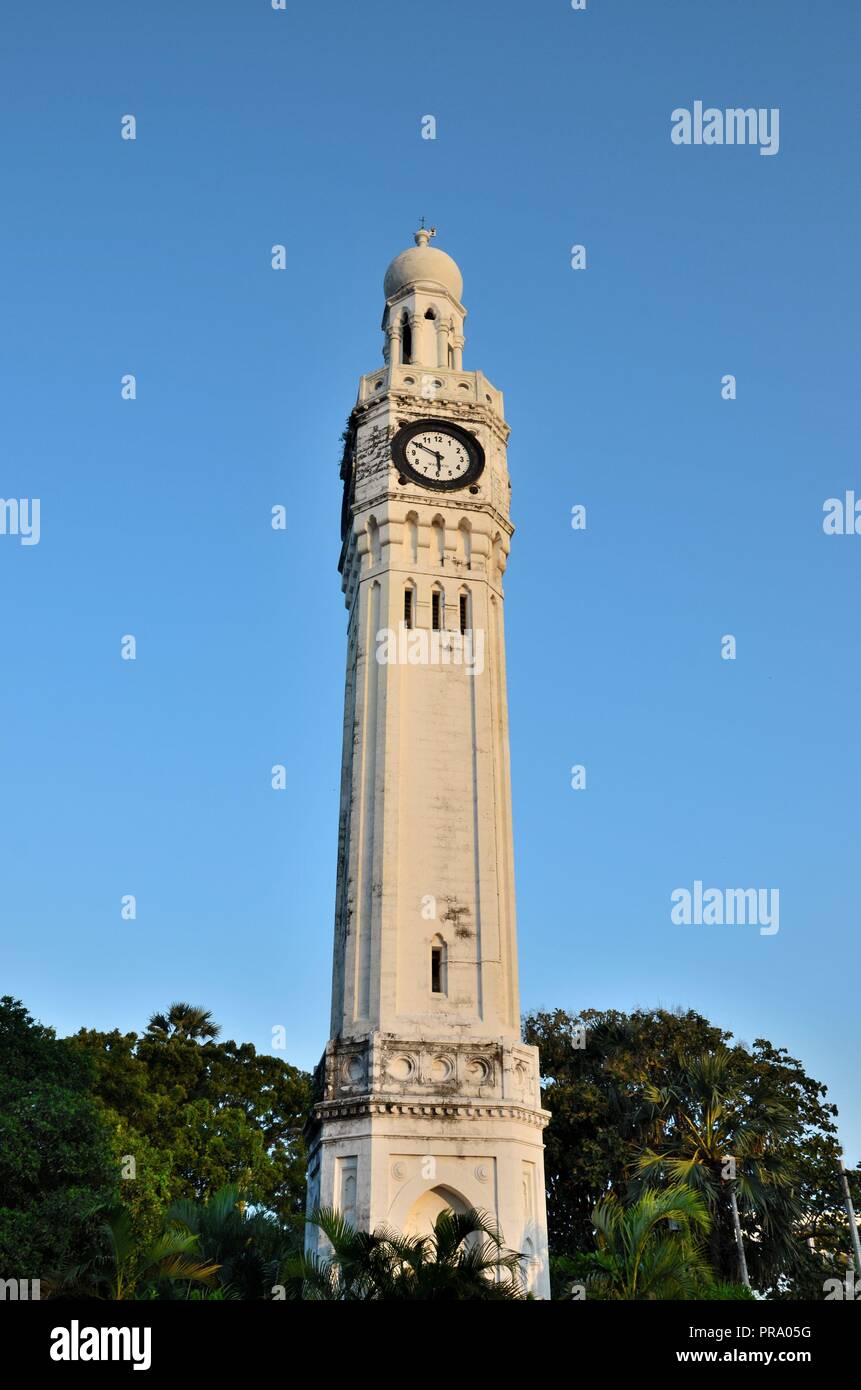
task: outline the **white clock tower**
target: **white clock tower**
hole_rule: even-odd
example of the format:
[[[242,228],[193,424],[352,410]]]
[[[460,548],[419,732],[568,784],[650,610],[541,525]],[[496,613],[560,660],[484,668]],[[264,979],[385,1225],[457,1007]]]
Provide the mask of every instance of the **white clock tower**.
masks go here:
[[[538,1296],[549,1296],[542,1135],[549,1114],[541,1109],[537,1050],[522,1044],[520,1030],[502,584],[512,535],[503,397],[480,372],[463,370],[462,275],[452,258],[428,244],[434,232],[423,227],[385,272],[384,366],[362,377],[345,438],[341,570],[349,615],[330,1043],[318,1072],[320,1091],[311,1128],[308,1205],[335,1206],[363,1230],[387,1223],[410,1233],[426,1232],[441,1209],[476,1207],[493,1216],[508,1246],[523,1252],[526,1282]]]

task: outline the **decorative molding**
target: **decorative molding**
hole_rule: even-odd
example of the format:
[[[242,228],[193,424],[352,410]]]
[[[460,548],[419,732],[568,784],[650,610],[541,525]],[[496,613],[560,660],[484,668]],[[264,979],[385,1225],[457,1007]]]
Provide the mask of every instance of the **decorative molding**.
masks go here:
[[[419,1101],[372,1094],[359,1097],[319,1102],[313,1109],[313,1117],[322,1122],[330,1122],[341,1119],[371,1115],[410,1116],[436,1118],[443,1116],[460,1120],[482,1120],[490,1118],[506,1119],[543,1129],[550,1120],[550,1112],[514,1103],[492,1101],[485,1103],[476,1100],[458,1101],[452,1098],[436,1101],[431,1098]]]

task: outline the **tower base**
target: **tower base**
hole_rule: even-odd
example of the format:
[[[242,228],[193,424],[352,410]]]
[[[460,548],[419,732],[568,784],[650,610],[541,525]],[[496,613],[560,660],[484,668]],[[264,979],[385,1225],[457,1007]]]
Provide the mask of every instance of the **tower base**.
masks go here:
[[[522,1254],[523,1285],[538,1298],[549,1298],[549,1281],[542,1131],[550,1115],[540,1107],[537,1048],[499,1040],[404,1039],[376,1032],[364,1039],[330,1041],[318,1072],[324,1097],[315,1107],[309,1133],[308,1208],[334,1206],[359,1229],[372,1230],[385,1223],[408,1235],[428,1234],[441,1210],[475,1208],[489,1214],[508,1248]],[[309,1224],[306,1247],[316,1251],[322,1233]]]

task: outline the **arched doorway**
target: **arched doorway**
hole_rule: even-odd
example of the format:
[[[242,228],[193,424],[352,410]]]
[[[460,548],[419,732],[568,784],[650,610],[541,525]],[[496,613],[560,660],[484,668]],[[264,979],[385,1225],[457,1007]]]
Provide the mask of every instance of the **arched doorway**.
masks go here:
[[[426,1236],[432,1233],[434,1222],[443,1211],[449,1210],[463,1215],[469,1208],[468,1203],[452,1188],[441,1185],[425,1191],[415,1201],[407,1214],[404,1224],[404,1234],[410,1236]]]

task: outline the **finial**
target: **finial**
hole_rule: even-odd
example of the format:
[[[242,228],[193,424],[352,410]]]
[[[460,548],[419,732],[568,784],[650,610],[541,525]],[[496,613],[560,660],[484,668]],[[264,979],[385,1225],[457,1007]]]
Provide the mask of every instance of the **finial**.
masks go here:
[[[436,230],[434,227],[428,228],[425,225],[425,218],[422,216],[419,230],[414,235],[416,246],[423,247],[428,244],[429,239],[436,236]]]

